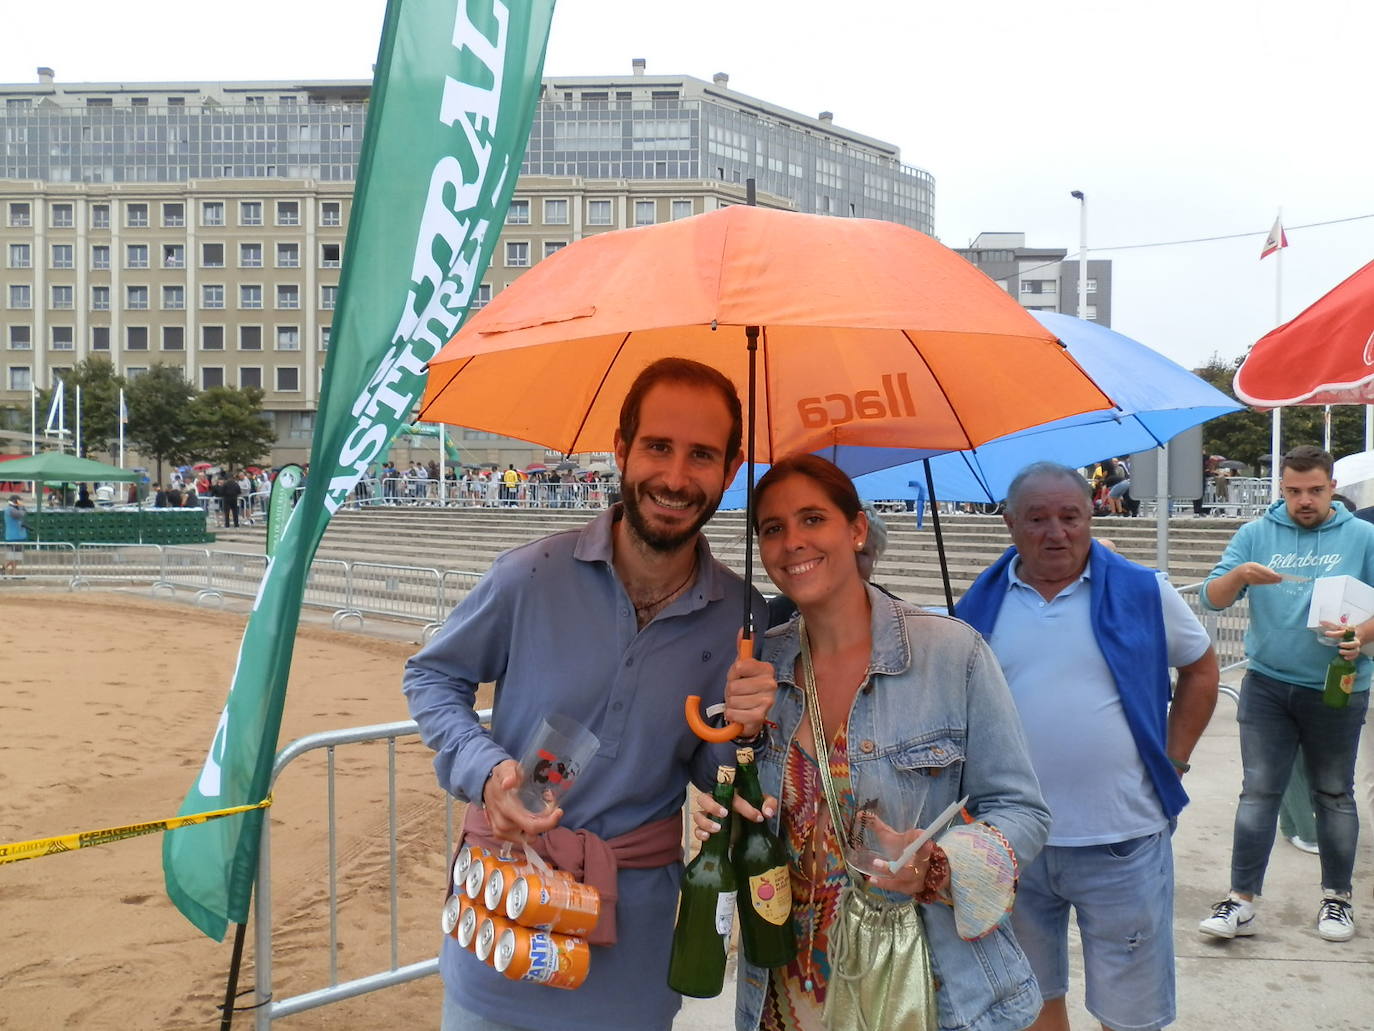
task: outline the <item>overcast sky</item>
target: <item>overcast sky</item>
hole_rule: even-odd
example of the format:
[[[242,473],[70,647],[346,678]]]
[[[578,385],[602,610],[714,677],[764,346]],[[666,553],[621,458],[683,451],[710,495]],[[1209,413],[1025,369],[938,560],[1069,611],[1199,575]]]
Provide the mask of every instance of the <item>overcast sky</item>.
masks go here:
[[[1281,206],[1291,246],[1284,252],[1282,314],[1286,321],[1374,256],[1374,213],[1374,136],[1369,127],[1369,41],[1374,38],[1374,5],[1360,0],[1073,0],[873,0],[848,4],[807,0],[703,0],[659,4],[636,0],[560,0],[545,68],[554,75],[629,73],[631,58],[644,57],[652,74],[730,75],[730,87],[806,114],[832,110],[837,124],[897,144],[905,161],[936,177],[936,234],[949,246],[963,246],[981,231],[1025,231],[1030,246],[1077,248],[1079,211],[1070,189],[1087,193],[1092,256],[1114,258],[1114,326],[1185,365],[1238,356],[1275,324],[1275,259],[1257,260],[1263,239]],[[54,67],[59,81],[199,79],[370,78],[379,38],[384,0],[339,0],[329,6],[294,0],[243,0],[204,12],[182,0],[60,0],[48,5],[10,4],[0,34],[0,82],[32,82],[38,65]],[[1243,233],[1243,239],[1126,250],[1096,250]],[[1340,219],[1355,221],[1305,229],[1296,227]]]

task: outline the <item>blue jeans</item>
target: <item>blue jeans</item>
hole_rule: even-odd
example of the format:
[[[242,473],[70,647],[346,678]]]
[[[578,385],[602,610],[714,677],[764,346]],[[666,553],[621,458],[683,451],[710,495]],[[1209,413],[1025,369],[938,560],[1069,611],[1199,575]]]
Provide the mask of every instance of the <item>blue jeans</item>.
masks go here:
[[[1368,705],[1368,692],[1353,693],[1347,708],[1333,709],[1324,704],[1320,690],[1286,683],[1253,671],[1244,677],[1238,711],[1243,780],[1234,826],[1231,889],[1244,894],[1260,894],[1275,835],[1277,815],[1297,750],[1300,744],[1316,810],[1316,827],[1324,889],[1350,893],[1359,826],[1353,791],[1355,756]]]
[[[1014,933],[1030,962],[1045,1000],[1063,997],[1069,988],[1068,927],[1071,909],[1075,912],[1082,942],[1087,1010],[1103,1024],[1119,1031],[1157,1031],[1176,1019],[1174,946],[1172,928],[1174,890],[1173,857],[1169,830],[1110,844],[1082,846],[1046,846],[1029,866],[1023,868],[1011,920]]]

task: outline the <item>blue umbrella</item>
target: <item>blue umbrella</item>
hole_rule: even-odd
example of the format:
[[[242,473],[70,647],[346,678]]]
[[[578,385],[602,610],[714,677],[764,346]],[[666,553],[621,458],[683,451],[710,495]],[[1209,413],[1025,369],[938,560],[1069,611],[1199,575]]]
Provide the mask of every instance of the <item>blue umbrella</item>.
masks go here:
[[[927,458],[938,500],[996,502],[1004,499],[1013,476],[1031,462],[1048,460],[1075,467],[1106,457],[1154,449],[1186,429],[1243,407],[1186,369],[1131,338],[1097,324],[1058,313],[1036,311],[1032,314],[1064,343],[1073,357],[1119,408],[1114,413],[1090,413],[1056,421],[999,438],[971,451],[950,452]],[[853,476],[863,498],[902,498],[915,497],[916,486],[925,484],[924,464],[900,449],[849,448],[834,457]],[[741,475],[727,493],[721,507],[742,507],[744,483]]]

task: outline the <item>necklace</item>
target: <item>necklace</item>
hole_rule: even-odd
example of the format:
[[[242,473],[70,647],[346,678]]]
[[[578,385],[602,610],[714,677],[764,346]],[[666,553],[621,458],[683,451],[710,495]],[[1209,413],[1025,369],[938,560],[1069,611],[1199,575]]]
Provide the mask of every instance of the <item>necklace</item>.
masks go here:
[[[664,604],[683,591],[689,584],[695,576],[697,565],[695,555],[692,564],[689,569],[686,577],[674,588],[658,598],[648,602],[635,604],[636,613],[641,616],[645,613],[649,612]]]

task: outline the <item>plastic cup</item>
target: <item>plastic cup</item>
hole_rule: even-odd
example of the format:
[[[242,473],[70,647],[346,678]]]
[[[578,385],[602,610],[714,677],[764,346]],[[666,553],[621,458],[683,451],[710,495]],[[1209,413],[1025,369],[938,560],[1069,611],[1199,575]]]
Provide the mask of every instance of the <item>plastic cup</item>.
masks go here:
[[[846,862],[854,873],[869,877],[877,875],[879,862],[887,863],[900,857],[907,845],[920,835],[920,829],[914,826],[920,807],[910,799],[901,798],[889,800],[871,799],[861,805],[841,843]]]
[[[541,813],[557,807],[565,794],[570,790],[599,748],[599,738],[574,720],[563,715],[551,715],[544,718],[520,761],[523,775],[518,797],[530,812]]]

